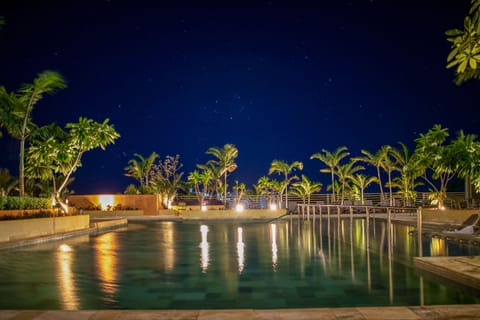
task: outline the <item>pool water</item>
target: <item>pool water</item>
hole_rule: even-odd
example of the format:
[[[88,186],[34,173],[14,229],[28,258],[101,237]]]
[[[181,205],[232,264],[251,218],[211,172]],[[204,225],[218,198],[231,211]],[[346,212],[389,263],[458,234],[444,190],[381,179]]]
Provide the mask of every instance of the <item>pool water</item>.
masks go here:
[[[313,221],[289,220],[278,220],[272,223],[260,222],[164,222],[130,223],[126,229],[94,236],[87,236],[15,250],[0,251],[0,309],[161,309],[290,308],[327,307],[452,304],[480,303],[480,291],[416,272],[412,267],[412,257],[418,256],[416,238],[409,235],[410,225],[394,224],[389,229],[385,221],[367,222],[363,219],[342,219],[332,218]],[[423,255],[480,255],[480,248],[453,243],[438,239],[423,239]]]

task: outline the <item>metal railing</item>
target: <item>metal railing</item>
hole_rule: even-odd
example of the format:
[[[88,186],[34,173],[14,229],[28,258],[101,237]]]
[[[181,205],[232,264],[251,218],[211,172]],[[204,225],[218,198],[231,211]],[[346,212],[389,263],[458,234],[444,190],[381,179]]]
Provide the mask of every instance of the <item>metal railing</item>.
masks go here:
[[[256,209],[268,209],[271,203],[275,203],[285,209],[285,199],[283,198],[281,204],[278,196],[254,195],[246,195],[241,198],[241,202],[245,208]],[[390,202],[388,193],[384,194],[387,198],[382,201],[380,193],[364,193],[364,202],[356,200],[345,199],[343,205],[367,206],[386,207],[390,206]],[[418,192],[417,197],[415,202],[406,203],[402,198],[397,195],[393,195],[391,204],[395,207],[436,207],[429,198],[430,193],[426,192]],[[480,206],[480,201],[473,200],[472,203],[464,204],[464,192],[452,192],[447,194],[445,201],[445,206],[449,208],[455,208],[455,209]],[[325,205],[342,205],[339,200],[337,194],[337,201],[332,201],[332,194],[320,193],[322,194],[312,194],[310,200],[310,204]],[[299,197],[292,195],[288,196],[289,211],[295,211],[298,204],[303,204],[303,200]],[[194,203],[198,205],[197,199],[195,195],[183,195],[177,196],[176,201],[182,201],[188,203]],[[237,202],[234,194],[227,195],[227,207],[233,208]],[[223,198],[220,197],[215,199],[223,201]],[[210,200],[207,197],[206,201]]]

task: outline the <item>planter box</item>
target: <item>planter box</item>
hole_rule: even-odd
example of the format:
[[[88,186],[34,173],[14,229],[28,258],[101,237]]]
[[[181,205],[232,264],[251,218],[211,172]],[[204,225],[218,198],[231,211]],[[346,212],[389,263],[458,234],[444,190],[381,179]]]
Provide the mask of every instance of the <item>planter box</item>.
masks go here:
[[[9,241],[25,239],[42,236],[68,232],[90,228],[90,220],[88,215],[78,215],[76,216],[59,217],[49,218],[44,218],[24,219],[0,221],[0,242],[4,242]]]

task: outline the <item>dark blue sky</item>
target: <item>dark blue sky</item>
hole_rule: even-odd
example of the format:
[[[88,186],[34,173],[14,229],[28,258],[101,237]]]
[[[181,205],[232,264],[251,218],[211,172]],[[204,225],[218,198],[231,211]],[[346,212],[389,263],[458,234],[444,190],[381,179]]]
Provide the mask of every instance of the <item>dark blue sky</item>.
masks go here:
[[[124,168],[135,152],[148,156],[153,150],[162,156],[180,154],[186,174],[209,159],[205,152],[209,147],[233,143],[239,148],[238,168],[233,178],[250,185],[267,172],[272,159],[304,161],[307,176],[328,183],[328,175],[317,173],[322,166],[318,160],[309,160],[310,155],[324,148],[331,150],[345,144],[355,156],[363,149],[375,151],[383,144],[395,145],[399,140],[412,146],[415,138],[437,122],[450,129],[452,134],[461,128],[470,133],[479,133],[478,82],[471,82],[458,87],[453,82],[453,72],[444,68],[449,45],[444,36],[444,30],[461,26],[469,7],[469,0],[427,1],[400,0],[302,1],[263,1],[221,2],[171,1],[165,6],[162,1],[21,1],[1,1],[0,12],[8,22],[0,33],[0,83],[10,91],[17,89],[22,82],[30,82],[41,71],[51,69],[59,71],[68,80],[69,88],[43,100],[34,108],[33,119],[38,124],[75,122],[81,116],[102,120],[108,116],[122,137],[104,152],[98,150],[86,153],[72,188],[78,193],[119,192],[135,180],[123,176]],[[0,167],[8,167],[16,173],[18,142],[5,137],[0,140]]]

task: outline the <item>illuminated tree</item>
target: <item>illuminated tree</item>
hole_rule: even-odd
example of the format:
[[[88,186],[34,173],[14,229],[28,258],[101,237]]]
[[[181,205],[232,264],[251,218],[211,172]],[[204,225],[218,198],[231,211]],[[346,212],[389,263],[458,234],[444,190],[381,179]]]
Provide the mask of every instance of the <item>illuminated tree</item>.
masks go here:
[[[174,157],[167,155],[163,161],[159,161],[158,164],[152,166],[150,174],[151,178],[151,184],[154,192],[160,195],[165,208],[169,208],[171,203],[173,202],[176,196],[178,189],[182,188],[181,179],[184,173],[179,171],[183,166],[179,160],[179,154]]]
[[[458,168],[458,176],[465,179],[465,200],[470,201],[472,196],[471,188],[472,182],[475,187],[476,191],[480,193],[480,143],[477,139],[477,136],[471,134],[467,135],[461,130],[451,144],[451,156],[457,164]]]
[[[352,176],[351,175],[350,179],[354,185],[358,187],[360,191],[360,200],[363,205],[365,203],[364,198],[364,192],[367,187],[373,183],[377,183],[378,182],[378,178],[373,176],[369,177],[366,176],[362,174],[356,174]]]
[[[284,161],[280,160],[273,160],[270,166],[269,171],[269,175],[275,173],[282,174],[284,175],[283,186],[283,191],[285,194],[285,207],[288,211],[288,186],[293,180],[297,180],[299,178],[296,176],[289,177],[290,172],[291,173],[296,169],[303,170],[303,162],[295,161],[290,164]]]
[[[189,184],[193,187],[198,201],[200,205],[202,205],[206,196],[208,193],[208,187],[211,180],[211,175],[207,172],[203,170],[202,172],[198,171],[199,170],[195,170],[189,174],[187,178]]]
[[[337,176],[341,185],[341,204],[343,204],[344,203],[345,191],[347,183],[354,175],[357,172],[364,169],[364,167],[362,166],[354,166],[356,162],[353,160],[345,164],[339,165],[337,167]]]
[[[140,185],[139,189],[140,193],[149,193],[151,169],[159,155],[153,151],[152,154],[146,158],[140,154],[134,152],[134,156],[138,159],[130,159],[127,166],[123,169],[126,171],[125,176],[131,177],[137,180]]]
[[[223,183],[222,179],[221,168],[216,166],[213,162],[208,162],[205,164],[197,164],[198,169],[202,170],[202,174],[208,176],[208,182],[206,186],[205,193],[208,194],[209,198],[211,198],[218,195],[216,194],[222,190],[223,190]]]
[[[0,126],[5,127],[10,135],[20,141],[19,162],[19,190],[20,196],[24,196],[25,170],[25,152],[26,142],[30,134],[36,127],[32,121],[31,114],[35,105],[41,100],[44,94],[53,94],[59,90],[68,87],[62,76],[56,72],[47,70],[41,73],[35,78],[31,84],[23,84],[20,89],[15,92],[8,93],[4,87],[0,87]]]
[[[281,204],[282,202],[283,187],[283,183],[280,182],[274,179],[270,179],[266,176],[262,176],[264,177],[259,178],[256,185],[256,189],[257,189],[259,194],[267,197],[268,204],[277,203],[276,198],[278,194],[279,200],[277,204]]]
[[[236,205],[240,204],[241,199],[246,190],[246,186],[244,183],[240,183],[240,185],[237,179],[235,182],[235,186],[232,187],[232,188],[236,193],[235,201]]]
[[[67,206],[61,196],[64,189],[68,184],[71,176],[82,164],[81,160],[85,152],[98,148],[105,150],[106,146],[115,142],[120,136],[115,130],[113,126],[109,124],[109,119],[104,120],[102,123],[95,122],[94,120],[80,117],[77,123],[67,123],[65,127],[68,131],[64,131],[59,128],[53,132],[58,132],[54,135],[40,135],[35,138],[28,149],[27,156],[27,170],[26,172],[29,177],[55,181],[58,176],[62,177],[58,186],[54,183],[53,187],[55,199],[64,211],[67,211]]]
[[[336,191],[334,187],[335,185],[335,178],[336,170],[342,160],[350,154],[347,150],[348,150],[346,146],[342,146],[337,148],[333,153],[325,149],[322,149],[322,153],[316,153],[311,156],[310,159],[317,159],[323,162],[328,168],[322,169],[321,168],[320,172],[329,173],[331,174],[331,178],[332,184],[331,183],[332,197],[332,201],[334,202],[336,201],[336,197],[335,193]]]
[[[237,165],[234,160],[238,157],[238,149],[232,144],[225,144],[223,148],[215,147],[211,147],[205,152],[213,156],[217,159],[215,160],[210,160],[209,162],[216,165],[220,170],[220,175],[224,177],[224,182],[222,186],[224,195],[224,206],[226,207],[228,185],[227,184],[227,175],[237,169]]]
[[[416,187],[422,185],[422,183],[416,181],[421,174],[415,158],[409,151],[407,146],[400,141],[401,149],[391,148],[391,155],[395,158],[396,164],[394,169],[400,173],[400,177],[395,177],[392,181],[392,187],[398,188],[397,189],[396,193],[400,195],[406,205],[413,205],[415,202],[417,193],[415,190]]]
[[[365,156],[363,157],[357,157],[352,159],[359,161],[362,161],[375,167],[376,168],[378,184],[380,189],[380,196],[381,200],[385,199],[382,181],[381,177],[381,173],[380,169],[382,168],[383,164],[383,159],[385,155],[384,150],[380,149],[376,153],[372,153],[367,150],[361,150],[361,153]]]
[[[313,182],[306,176],[302,174],[301,176],[301,180],[296,182],[292,184],[292,193],[297,195],[301,197],[304,204],[306,204],[304,203],[310,204],[310,199],[312,194],[321,190],[322,184],[323,183],[317,182]]]
[[[470,79],[480,79],[480,71],[478,67],[480,60],[480,0],[471,0],[471,7],[469,11],[469,15],[464,18],[463,30],[457,29],[451,29],[446,31],[447,40],[452,43],[452,49],[447,58],[447,68],[455,68],[455,83],[460,84]]]
[[[414,154],[417,165],[421,173],[420,177],[430,186],[431,198],[441,209],[444,205],[444,201],[446,197],[447,185],[455,176],[458,171],[458,159],[455,158],[456,151],[453,145],[447,145],[447,137],[449,136],[448,129],[436,124],[424,134],[422,133],[415,141],[417,145]]]

